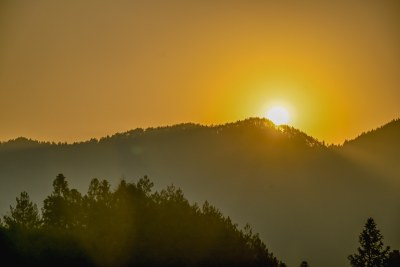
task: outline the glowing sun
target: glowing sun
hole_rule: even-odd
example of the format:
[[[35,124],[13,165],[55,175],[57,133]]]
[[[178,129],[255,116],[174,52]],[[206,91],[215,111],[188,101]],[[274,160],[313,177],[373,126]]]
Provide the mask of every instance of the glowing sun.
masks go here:
[[[280,106],[276,106],[269,109],[266,114],[266,117],[270,120],[276,125],[288,124],[290,117],[288,111],[284,108]]]

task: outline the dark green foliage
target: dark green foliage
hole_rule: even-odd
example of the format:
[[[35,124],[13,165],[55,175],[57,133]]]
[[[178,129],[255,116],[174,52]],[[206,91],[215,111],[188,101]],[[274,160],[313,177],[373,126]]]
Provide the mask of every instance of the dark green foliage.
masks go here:
[[[0,249],[7,252],[6,258],[14,261],[16,265],[45,266],[261,266],[284,267],[268,250],[257,234],[253,234],[252,229],[247,225],[242,231],[228,217],[224,217],[218,209],[206,202],[200,207],[196,204],[190,204],[181,190],[172,185],[159,192],[152,192],[153,183],[145,176],[136,183],[128,183],[123,180],[113,192],[110,188],[110,184],[105,180],[92,179],[87,194],[83,196],[75,189],[70,189],[64,176],[60,173],[54,181],[52,194],[44,200],[42,225],[25,223],[25,230],[12,229],[5,215],[6,227],[0,229]],[[17,202],[17,207],[12,212],[20,208],[21,199],[33,207],[25,192]]]
[[[361,246],[358,248],[358,252],[348,257],[352,266],[355,267],[384,267],[387,262],[390,248],[388,247],[385,248],[382,241],[383,237],[379,230],[376,228],[376,224],[372,218],[368,218],[367,222],[362,232],[359,237],[359,242]]]
[[[83,217],[82,211],[83,205],[83,200],[81,194],[75,189],[70,190],[68,186],[68,182],[63,174],[59,174],[56,178],[53,183],[53,191],[51,195],[44,200],[44,204],[42,212],[43,214],[43,221],[46,226],[67,229],[75,228],[81,226]]]
[[[40,226],[40,221],[38,211],[36,204],[32,203],[27,192],[22,192],[19,197],[15,198],[17,203],[15,207],[10,206],[10,211],[9,215],[4,216],[4,222],[7,228],[15,228],[34,229]]]

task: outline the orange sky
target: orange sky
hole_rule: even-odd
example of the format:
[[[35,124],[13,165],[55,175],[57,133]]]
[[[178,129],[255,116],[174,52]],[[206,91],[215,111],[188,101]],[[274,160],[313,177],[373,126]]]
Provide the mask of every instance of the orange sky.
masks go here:
[[[338,143],[400,116],[400,1],[287,1],[95,1],[0,1],[0,141],[22,136],[42,140],[67,141],[83,140],[140,127],[165,125],[183,122],[195,122],[208,124],[228,122],[265,114],[265,108],[277,102],[287,107],[293,116],[290,124],[321,140]]]

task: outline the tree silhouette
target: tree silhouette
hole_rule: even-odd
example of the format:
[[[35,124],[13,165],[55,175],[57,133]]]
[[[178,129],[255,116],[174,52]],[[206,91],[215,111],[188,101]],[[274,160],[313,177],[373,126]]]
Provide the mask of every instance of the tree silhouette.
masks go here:
[[[376,224],[372,218],[368,218],[363,231],[362,232],[359,237],[359,242],[361,246],[357,249],[358,252],[347,257],[353,267],[384,267],[387,261],[390,248],[388,247],[385,248],[383,242],[383,237],[379,230],[376,228]]]
[[[62,174],[58,174],[56,178],[53,182],[53,195],[59,197],[63,196],[65,197],[68,193],[69,192],[68,183],[66,180],[66,177]]]
[[[216,208],[207,202],[201,206],[189,203],[181,189],[172,185],[160,191],[153,192],[153,184],[146,175],[136,183],[128,183],[123,179],[114,191],[107,180],[92,179],[86,194],[82,196],[76,189],[69,188],[65,175],[59,174],[53,182],[53,191],[44,201],[43,210],[43,219],[41,225],[36,205],[31,202],[27,193],[23,192],[17,200],[17,206],[11,209],[10,215],[4,217],[7,228],[0,227],[0,252],[7,251],[3,260],[13,262],[15,266],[153,266],[211,266],[286,267],[271,254],[258,234],[254,234],[249,224],[242,230]],[[15,225],[19,225],[36,231],[26,231],[21,227],[10,228]]]
[[[20,197],[17,197],[16,200],[17,203],[15,207],[10,206],[10,213],[11,214],[4,216],[4,222],[7,228],[20,227],[18,228],[30,229],[37,228],[40,224],[40,222],[37,205],[33,203],[30,200],[28,193],[24,191],[20,195]]]
[[[66,180],[66,178],[63,174],[59,174],[56,178],[53,183],[53,193],[44,200],[44,204],[42,210],[43,217],[43,221],[46,226],[51,226],[56,228],[60,228],[67,229],[76,228],[82,226],[81,220],[83,219],[82,215],[83,211],[83,199],[80,193],[75,189],[70,189]]]

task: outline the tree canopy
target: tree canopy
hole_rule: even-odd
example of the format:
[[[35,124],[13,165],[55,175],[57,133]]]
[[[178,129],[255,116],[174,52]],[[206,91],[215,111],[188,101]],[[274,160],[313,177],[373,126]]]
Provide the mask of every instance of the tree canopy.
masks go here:
[[[9,214],[4,216],[4,222],[7,228],[12,228],[16,228],[14,227],[29,229],[37,228],[40,224],[38,209],[36,205],[30,201],[28,193],[24,191],[20,195],[20,197],[17,197],[16,200],[17,203],[15,207],[10,206],[10,210]]]
[[[248,225],[242,230],[215,207],[206,201],[203,205],[191,204],[185,197],[182,190],[172,185],[161,191],[153,191],[153,184],[146,175],[135,184],[122,180],[114,191],[106,180],[92,179],[85,195],[70,187],[64,175],[59,174],[54,181],[52,194],[44,200],[41,217],[35,204],[30,201],[27,193],[23,192],[17,200],[16,208],[11,207],[9,215],[4,216],[5,227],[0,229],[0,251],[8,251],[7,255],[16,265],[65,266],[239,266],[254,266],[281,267],[286,266],[276,259],[259,237]],[[25,231],[12,230],[17,225],[23,227]]]

